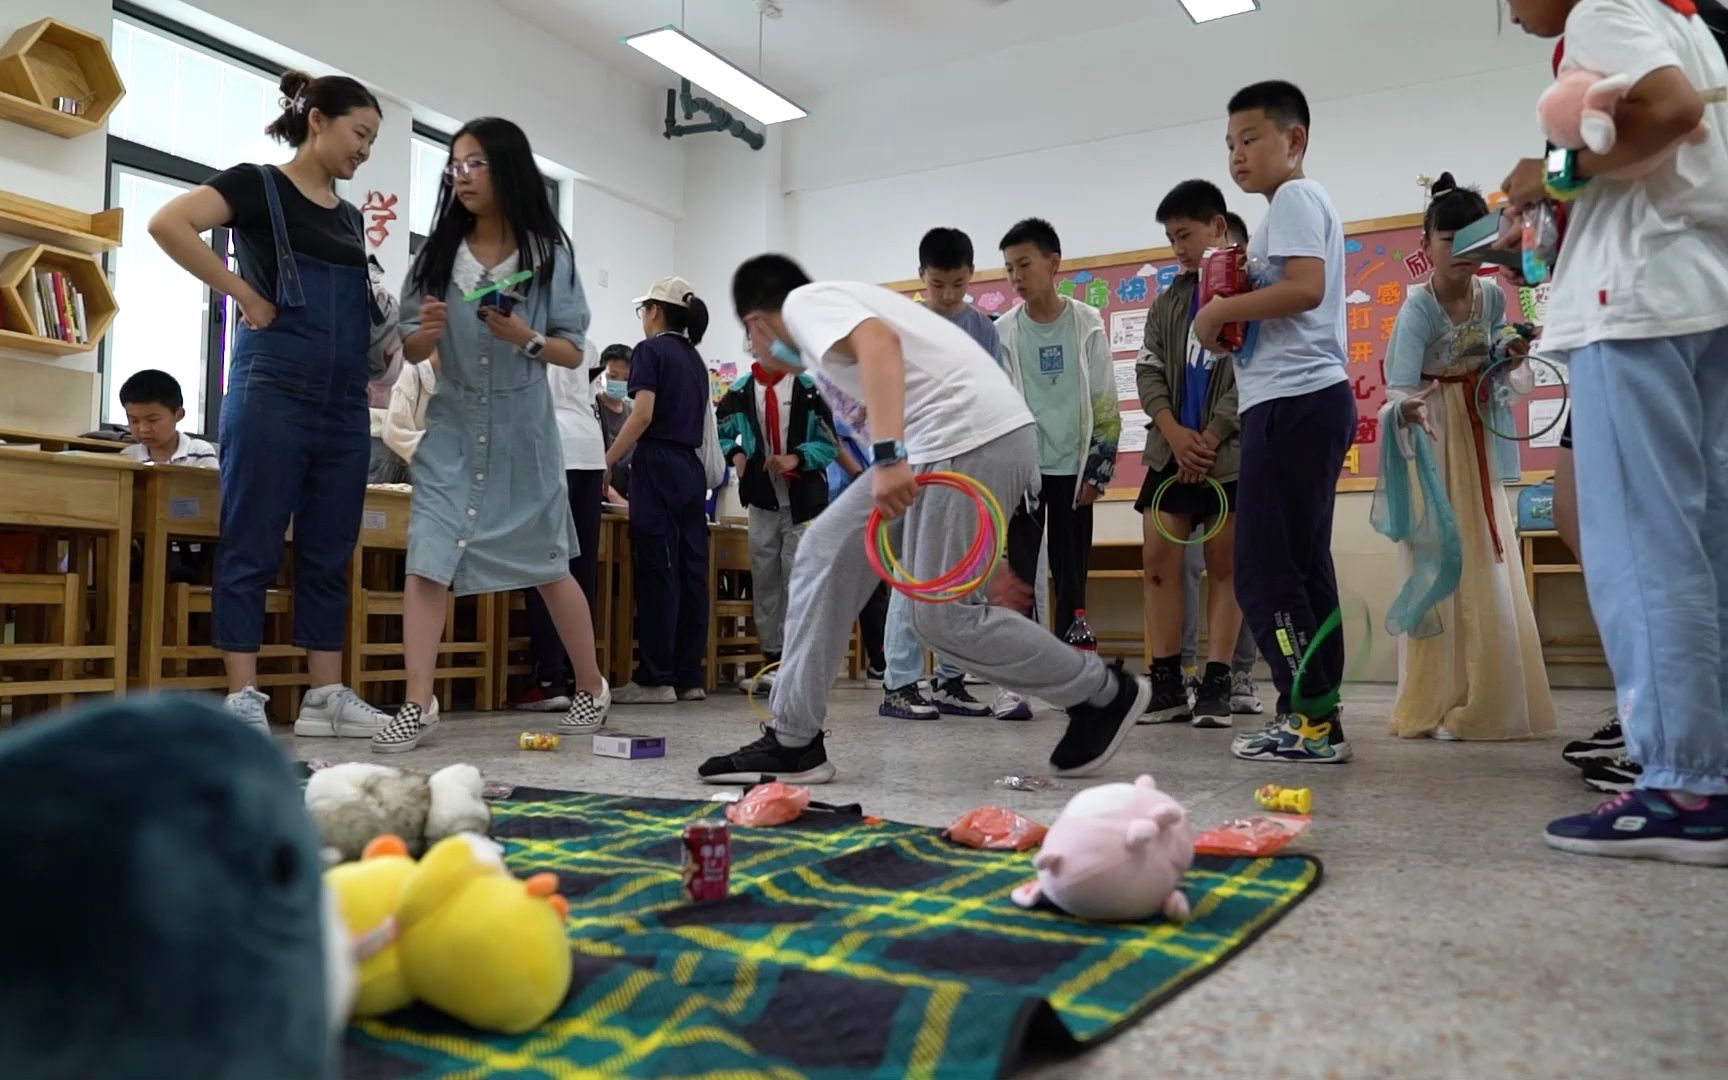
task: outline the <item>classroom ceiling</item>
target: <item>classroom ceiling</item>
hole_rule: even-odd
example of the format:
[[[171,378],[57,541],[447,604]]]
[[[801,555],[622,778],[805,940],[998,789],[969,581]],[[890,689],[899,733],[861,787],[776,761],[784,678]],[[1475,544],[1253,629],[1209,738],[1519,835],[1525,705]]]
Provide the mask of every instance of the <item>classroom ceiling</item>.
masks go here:
[[[1458,76],[1528,59],[1531,41],[1507,23],[1496,33],[1496,0],[1262,0],[1260,12],[1196,27],[1176,0],[773,0],[782,17],[763,21],[761,81],[807,106],[830,90],[884,76],[919,72],[924,85],[938,86],[930,67],[1045,41],[1052,43],[1050,71],[1004,70],[1004,89],[1027,84],[1057,86],[1087,77],[1055,43],[1061,38],[1115,31],[1145,40],[1147,78],[1154,84],[1165,69],[1194,69],[1194,61],[1221,40],[1239,57],[1277,57],[1281,76],[1324,85],[1357,66],[1350,61],[1365,50],[1383,55],[1394,71],[1358,71],[1357,90]],[[493,0],[500,6],[617,71],[654,86],[670,86],[666,70],[619,42],[622,36],[683,21],[684,31],[752,74],[757,74],[757,0]],[[1201,65],[1201,81],[1216,78],[1220,87],[1240,80],[1228,60],[1212,67]]]
[[[762,21],[762,80],[793,99],[810,99],[833,87],[1065,35],[1134,23],[1172,22],[1192,26],[1177,0],[773,0],[783,15]],[[500,6],[614,68],[649,83],[669,84],[664,68],[618,43],[626,35],[682,21],[685,32],[745,70],[757,74],[759,18],[756,0],[495,0]]]

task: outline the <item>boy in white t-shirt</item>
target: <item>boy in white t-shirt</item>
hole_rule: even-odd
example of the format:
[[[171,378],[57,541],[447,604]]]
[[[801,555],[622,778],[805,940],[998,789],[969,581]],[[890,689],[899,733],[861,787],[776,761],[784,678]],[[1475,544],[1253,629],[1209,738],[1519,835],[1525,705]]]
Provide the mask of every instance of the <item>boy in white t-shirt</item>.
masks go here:
[[[868,481],[853,484],[809,527],[793,568],[783,664],[772,695],[773,724],[759,741],[703,763],[699,775],[710,783],[757,783],[765,776],[800,784],[828,782],[835,774],[823,747],[827,700],[854,622],[879,582],[865,555],[865,526],[873,509],[890,520],[893,546],[914,578],[933,579],[961,561],[977,533],[976,508],[964,493],[942,488],[919,489],[917,474],[941,471],[961,472],[987,487],[1003,507],[1014,506],[1040,482],[1037,434],[1031,413],[1003,371],[982,359],[967,331],[905,297],[874,285],[814,282],[785,255],[762,255],[743,263],[733,279],[734,304],[756,354],[781,371],[807,370],[838,418],[871,448]],[[956,603],[913,605],[914,631],[930,647],[991,683],[1068,708],[1070,721],[1050,760],[1057,775],[1091,775],[1110,761],[1149,698],[1149,685],[1065,644],[1031,620],[976,593]],[[1003,566],[987,588],[992,600],[1024,609],[1031,599],[1028,587]]]
[[[1644,857],[1728,867],[1728,538],[1728,109],[1722,102],[1728,63],[1690,0],[1511,0],[1515,19],[1537,37],[1565,36],[1560,67],[1629,77],[1633,86],[1616,108],[1617,144],[1607,153],[1563,153],[1549,160],[1549,193],[1572,200],[1540,346],[1546,354],[1565,354],[1570,368],[1576,469],[1590,480],[1577,486],[1587,587],[1614,677],[1628,750],[1643,769],[1636,786],[1588,814],[1555,820],[1545,830],[1549,846],[1582,854]],[[1698,144],[1683,143],[1648,175],[1628,182],[1607,175],[1671,147],[1704,122],[1709,133]]]
[[[219,467],[216,450],[209,442],[180,433],[177,425],[185,419],[183,392],[177,380],[166,372],[147,368],[134,374],[121,385],[119,397],[127,416],[129,432],[137,443],[122,451],[122,457],[149,464],[169,464],[212,469]]]

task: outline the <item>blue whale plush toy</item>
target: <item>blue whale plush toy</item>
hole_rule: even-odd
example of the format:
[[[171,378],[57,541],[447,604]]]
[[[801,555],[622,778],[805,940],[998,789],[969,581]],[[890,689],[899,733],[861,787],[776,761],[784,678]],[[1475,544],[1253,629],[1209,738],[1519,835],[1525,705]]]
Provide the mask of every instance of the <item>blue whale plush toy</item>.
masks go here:
[[[335,1037],[348,1010],[346,939],[328,932],[318,841],[290,767],[275,745],[213,705],[190,697],[109,702],[23,725],[0,737],[0,881],[0,1075],[12,1080],[73,1080],[175,1077],[208,1080],[316,1080],[332,1073]]]

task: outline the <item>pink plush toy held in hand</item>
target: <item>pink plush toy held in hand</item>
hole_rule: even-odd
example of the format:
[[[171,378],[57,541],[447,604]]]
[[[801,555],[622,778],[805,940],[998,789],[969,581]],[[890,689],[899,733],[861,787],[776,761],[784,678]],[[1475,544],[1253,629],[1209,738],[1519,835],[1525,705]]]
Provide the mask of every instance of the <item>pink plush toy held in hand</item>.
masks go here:
[[[1039,877],[1013,891],[1012,898],[1020,907],[1033,908],[1044,900],[1075,917],[1100,921],[1142,921],[1160,912],[1178,922],[1188,918],[1190,905],[1178,885],[1193,859],[1193,843],[1186,811],[1170,795],[1158,789],[1151,777],[1142,775],[1132,784],[1103,784],[1075,794],[1052,825],[1033,863]]]
[[[1538,100],[1538,118],[1547,139],[1557,147],[1574,150],[1588,149],[1599,154],[1607,154],[1617,142],[1616,108],[1633,86],[1633,81],[1627,74],[1606,76],[1596,72],[1575,68],[1562,73]],[[1669,159],[1682,144],[1699,144],[1708,137],[1708,126],[1701,121],[1696,128],[1660,151],[1642,160],[1605,175],[1608,179],[1631,180],[1647,175]]]

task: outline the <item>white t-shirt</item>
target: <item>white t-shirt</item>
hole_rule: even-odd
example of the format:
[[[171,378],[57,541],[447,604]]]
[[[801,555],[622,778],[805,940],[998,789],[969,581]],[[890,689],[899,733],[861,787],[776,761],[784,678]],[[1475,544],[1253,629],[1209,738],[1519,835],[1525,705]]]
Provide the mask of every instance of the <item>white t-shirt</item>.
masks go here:
[[[1706,105],[1707,140],[1697,146],[1682,144],[1676,155],[1645,177],[1630,182],[1594,178],[1573,203],[1547,308],[1541,346],[1559,353],[1604,340],[1632,340],[1702,333],[1728,325],[1728,105]],[[1581,0],[1568,16],[1562,71],[1576,68],[1629,76],[1634,83],[1663,68],[1678,67],[1699,92],[1728,87],[1728,63],[1702,19],[1682,17],[1659,0]]]
[[[1325,295],[1319,307],[1293,316],[1262,321],[1250,358],[1236,363],[1240,412],[1268,401],[1305,395],[1347,380],[1347,335],[1344,240],[1341,221],[1325,189],[1318,182],[1305,178],[1286,182],[1274,194],[1266,217],[1252,238],[1248,250],[1251,268],[1264,274],[1269,284],[1284,280],[1286,259],[1298,257],[1318,258],[1324,261]]]
[[[772,453],[773,442],[766,426],[767,413],[766,394],[772,392],[776,396],[779,434],[779,442],[782,454],[793,453],[796,441],[789,438],[789,429],[792,391],[795,380],[790,377],[779,379],[771,391],[759,381],[754,382],[757,417],[763,432],[764,442],[763,450],[765,456]],[[771,479],[779,504],[787,510],[790,506],[788,485],[780,474],[771,474]]]
[[[596,414],[590,370],[586,368],[568,368],[548,364],[547,369],[547,384],[554,405],[565,469],[594,471],[605,470],[605,451],[600,422]]]
[[[877,319],[898,336],[905,361],[904,440],[911,465],[927,465],[951,459],[1033,423],[1033,416],[1001,367],[978,363],[980,347],[961,326],[893,291],[874,285],[844,282],[821,282],[799,287],[787,297],[781,316],[801,351],[809,372],[839,420],[869,446],[871,437],[857,362],[831,349],[866,320]]]
[[[171,455],[168,464],[200,468],[218,469],[218,460],[216,450],[209,442],[189,436],[183,432],[178,432],[178,446]],[[121,451],[121,456],[128,460],[150,464],[154,463],[148,448],[141,444],[131,444]]]

